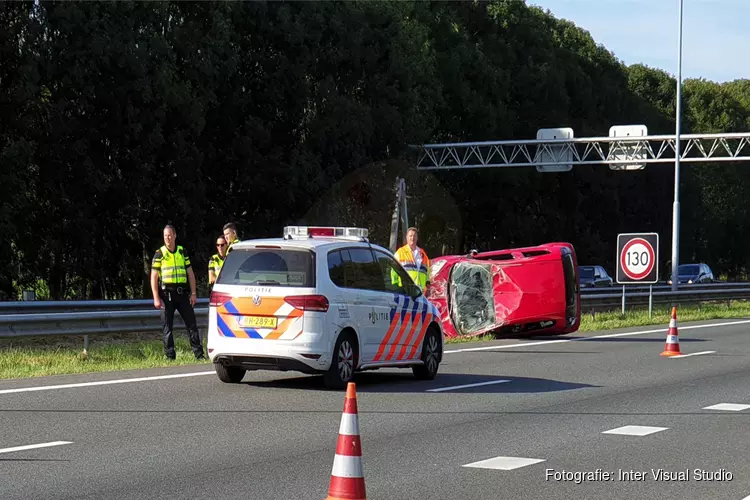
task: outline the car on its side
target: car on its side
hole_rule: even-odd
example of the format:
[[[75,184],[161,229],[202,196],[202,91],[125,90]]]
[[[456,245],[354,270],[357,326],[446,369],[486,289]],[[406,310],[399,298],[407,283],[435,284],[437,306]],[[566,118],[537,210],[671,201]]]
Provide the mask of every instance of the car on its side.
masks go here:
[[[567,334],[579,330],[581,313],[579,276],[575,250],[570,243],[547,243],[540,246],[483,252],[472,251],[469,255],[453,255],[437,257],[431,261],[431,279],[425,294],[438,309],[446,337],[473,336],[492,333],[497,336],[512,334],[546,335],[551,334]]]
[[[219,379],[227,383],[240,383],[248,370],[296,371],[309,374],[323,374],[325,383],[330,388],[344,388],[357,371],[389,367],[410,368],[418,379],[435,379],[443,354],[444,335],[436,308],[429,302],[389,250],[369,242],[367,229],[357,228],[291,226],[284,228],[284,237],[243,241],[234,245],[220,271],[210,297],[207,349]]]
[[[587,288],[610,287],[614,286],[614,281],[608,274],[604,267],[596,265],[589,266],[579,266],[578,271],[579,279],[581,288]]]

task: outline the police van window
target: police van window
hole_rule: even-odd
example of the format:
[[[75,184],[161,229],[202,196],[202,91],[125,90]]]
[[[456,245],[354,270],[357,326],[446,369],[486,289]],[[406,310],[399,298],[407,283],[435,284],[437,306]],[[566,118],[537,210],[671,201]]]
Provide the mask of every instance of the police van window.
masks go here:
[[[403,294],[408,294],[404,284],[413,281],[412,279],[394,259],[381,251],[375,250],[374,254],[379,266],[380,274],[380,278],[386,291]]]
[[[315,287],[314,266],[314,258],[312,252],[308,250],[274,249],[236,249],[229,253],[217,280],[217,284],[238,285],[259,285],[293,287]]]
[[[351,287],[361,289],[380,291],[384,291],[383,281],[378,263],[374,260],[372,252],[369,248],[348,248],[349,254],[355,274]],[[347,284],[350,278],[347,274]]]
[[[346,282],[345,263],[343,259],[341,251],[336,250],[328,253],[328,266],[330,279],[335,285],[342,288],[346,287]],[[348,251],[347,253],[347,261],[348,259]]]

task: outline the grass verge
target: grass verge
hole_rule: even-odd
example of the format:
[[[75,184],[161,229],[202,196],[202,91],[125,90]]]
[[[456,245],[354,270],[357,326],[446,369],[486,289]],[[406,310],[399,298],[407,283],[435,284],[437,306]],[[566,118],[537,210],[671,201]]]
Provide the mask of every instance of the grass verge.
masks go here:
[[[176,332],[175,339],[177,357],[176,361],[167,361],[164,356],[160,332],[144,334],[130,334],[99,336],[93,335],[89,337],[90,342],[87,356],[83,355],[83,336],[77,336],[6,339],[0,340],[0,379],[27,378],[54,375],[114,371],[186,365],[205,365],[208,370],[212,367],[210,361],[196,361],[191,351],[185,332]],[[589,314],[583,314],[579,332],[584,332],[653,325],[668,326],[671,312],[666,306],[657,306],[650,318],[647,310],[630,310],[623,316],[618,312],[598,313],[593,317]],[[678,310],[678,322],[750,317],[750,302],[733,302],[730,309],[724,304],[683,305]],[[446,344],[454,344],[492,340],[491,336],[447,339]]]

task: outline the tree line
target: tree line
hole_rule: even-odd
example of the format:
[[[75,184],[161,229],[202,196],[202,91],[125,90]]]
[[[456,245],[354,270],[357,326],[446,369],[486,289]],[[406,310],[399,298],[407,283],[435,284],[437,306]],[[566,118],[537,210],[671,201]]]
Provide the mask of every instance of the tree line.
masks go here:
[[[4,2],[0,10],[0,297],[16,300],[24,289],[35,289],[39,299],[148,298],[148,269],[166,223],[176,226],[178,243],[188,247],[204,294],[208,261],[224,222],[237,222],[242,239],[280,235],[284,225],[306,223],[367,226],[374,241],[387,247],[397,178],[406,178],[410,224],[420,227],[422,244],[430,255],[561,241],[574,243],[580,262],[606,265],[613,272],[617,232],[659,231],[664,265],[671,247],[673,164],[655,164],[636,172],[615,172],[604,166],[578,167],[564,174],[541,174],[526,168],[431,172],[416,171],[412,144],[534,138],[538,128],[571,126],[578,136],[606,136],[612,124],[646,124],[650,134],[674,134],[676,80],[664,71],[642,65],[626,66],[580,27],[516,0],[482,2],[58,2]],[[743,276],[748,267],[750,175],[741,163],[683,165],[681,262],[703,261],[732,279]],[[683,82],[683,133],[749,131],[750,127],[750,80],[721,84],[697,78]]]

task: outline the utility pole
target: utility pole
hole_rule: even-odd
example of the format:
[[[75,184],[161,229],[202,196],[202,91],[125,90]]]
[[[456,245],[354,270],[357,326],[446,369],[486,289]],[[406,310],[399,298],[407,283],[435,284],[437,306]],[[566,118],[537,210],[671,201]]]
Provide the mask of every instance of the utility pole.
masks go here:
[[[679,248],[680,220],[680,204],[679,200],[680,188],[680,143],[681,121],[681,89],[682,41],[683,7],[683,0],[679,0],[678,53],[677,87],[676,94],[676,121],[675,144],[675,178],[673,212],[672,251],[672,291],[678,291]]]

